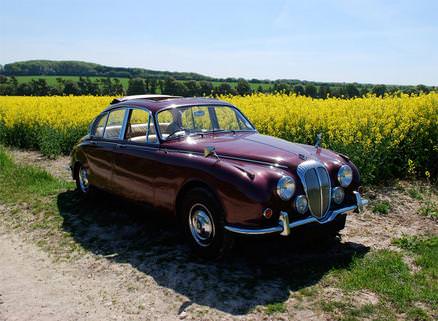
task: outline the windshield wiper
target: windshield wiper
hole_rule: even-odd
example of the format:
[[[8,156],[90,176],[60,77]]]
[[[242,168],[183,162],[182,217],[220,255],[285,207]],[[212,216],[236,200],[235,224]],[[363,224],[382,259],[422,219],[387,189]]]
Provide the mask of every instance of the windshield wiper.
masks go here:
[[[234,130],[218,129],[213,129],[215,130],[207,131],[214,134],[215,133],[223,133],[230,132],[234,134],[237,132]]]

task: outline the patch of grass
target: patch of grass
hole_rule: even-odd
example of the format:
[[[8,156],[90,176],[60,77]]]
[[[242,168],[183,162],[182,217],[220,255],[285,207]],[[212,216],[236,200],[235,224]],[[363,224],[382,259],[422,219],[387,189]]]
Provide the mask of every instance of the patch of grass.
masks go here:
[[[14,229],[20,228],[28,231],[37,230],[41,238],[36,241],[38,245],[44,248],[50,248],[57,253],[64,245],[66,250],[78,249],[70,234],[63,232],[62,228],[63,220],[62,216],[60,216],[54,196],[60,192],[70,188],[74,188],[73,183],[69,183],[51,176],[48,172],[33,166],[16,164],[4,148],[0,145],[0,202],[12,207],[8,214],[0,219],[6,222]]]
[[[379,201],[374,204],[372,210],[374,213],[385,214],[383,215],[388,214],[391,208],[391,206],[389,202],[387,201]]]
[[[303,288],[298,292],[302,295],[307,297],[311,297],[317,294],[318,293],[318,289],[314,286],[311,286]]]
[[[429,201],[425,201],[418,211],[420,215],[421,215],[435,219],[438,219],[438,204],[432,201],[428,200]]]
[[[45,171],[32,166],[20,165],[14,163],[4,148],[0,146],[0,200],[9,203],[15,203],[18,201],[22,201],[27,202],[31,198],[38,196],[42,197],[52,195],[61,190],[72,186],[73,185],[55,178]]]
[[[432,269],[433,274],[437,273],[435,276],[438,276],[438,240],[438,236],[425,237],[411,236],[406,236],[401,238],[394,241],[393,244],[395,244],[401,248],[409,251],[415,254],[416,256],[415,262],[423,269]]]
[[[276,303],[271,303],[266,305],[265,308],[266,308],[265,310],[267,314],[283,313],[286,312],[286,308],[285,303],[281,302],[274,302]]]
[[[420,201],[424,199],[423,195],[419,189],[420,188],[414,187],[412,187],[407,190],[407,191],[410,197],[414,198],[412,199],[420,200]]]
[[[422,309],[418,307],[414,307],[414,308],[409,309],[406,314],[406,318],[407,320],[418,321],[429,321],[433,319]]]
[[[346,305],[344,302],[336,301],[321,301],[320,304],[322,310],[326,312],[334,312],[338,309],[343,309],[347,306]]]
[[[336,320],[349,321],[361,320],[365,319],[378,320],[396,320],[395,314],[388,308],[381,304],[374,305],[372,304],[365,304],[361,306],[355,306],[352,302],[330,301],[320,301],[320,306],[323,311],[331,314]]]
[[[411,284],[412,279],[409,268],[404,262],[401,254],[387,250],[381,250],[371,253],[363,258],[353,260],[351,267],[347,270],[340,272],[341,287],[348,290],[356,290],[367,289],[385,297],[393,303],[401,307],[411,301],[413,296],[413,290]]]
[[[397,313],[404,313],[412,316],[416,315],[420,316],[428,314],[418,307],[418,303],[424,304],[432,310],[438,309],[438,235],[428,237],[404,237],[393,241],[394,244],[405,250],[406,254],[387,250],[381,250],[369,253],[364,258],[355,258],[348,269],[334,271],[339,286],[348,292],[366,289],[378,294],[383,300],[384,304],[392,309]],[[403,255],[413,255],[415,264],[421,267],[419,271],[413,273],[403,259]],[[331,310],[330,305],[322,309]]]
[[[422,269],[413,275],[413,287],[417,299],[430,305],[433,309],[438,310],[438,236],[434,236],[426,237],[419,237],[415,236],[407,237],[403,237],[393,242],[395,244],[413,254],[414,254],[415,264]]]

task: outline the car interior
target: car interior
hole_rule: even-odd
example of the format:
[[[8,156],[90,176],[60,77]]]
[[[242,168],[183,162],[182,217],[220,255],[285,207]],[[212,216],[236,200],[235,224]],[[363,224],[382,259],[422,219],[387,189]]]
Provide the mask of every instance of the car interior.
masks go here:
[[[142,142],[146,143],[148,138],[148,143],[157,143],[158,140],[154,124],[150,124],[149,132],[149,136],[146,136],[148,125],[147,123],[133,124],[128,123],[125,138],[126,140],[134,142]],[[95,136],[99,137],[103,136],[108,139],[118,139],[122,125],[110,125],[110,126],[106,126],[104,134],[103,131],[104,127],[100,127],[96,128]],[[163,132],[163,137],[166,137],[169,133],[167,132],[169,127],[169,123],[160,123],[160,127]]]

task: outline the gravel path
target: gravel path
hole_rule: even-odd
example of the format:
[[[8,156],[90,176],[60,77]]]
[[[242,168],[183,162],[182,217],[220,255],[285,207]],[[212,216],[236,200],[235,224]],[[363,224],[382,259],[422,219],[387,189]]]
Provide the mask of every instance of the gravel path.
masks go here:
[[[90,260],[83,260],[80,265],[55,262],[46,254],[33,245],[27,244],[15,236],[0,230],[0,317],[7,321],[79,320],[176,320],[175,306],[164,303],[155,292],[145,293],[131,301],[126,302],[123,296],[125,285],[117,270],[109,264],[98,259],[93,262],[96,266],[90,266]],[[135,311],[130,311],[129,305],[137,304]],[[114,294],[120,302],[113,301]],[[141,309],[140,304],[144,305]]]

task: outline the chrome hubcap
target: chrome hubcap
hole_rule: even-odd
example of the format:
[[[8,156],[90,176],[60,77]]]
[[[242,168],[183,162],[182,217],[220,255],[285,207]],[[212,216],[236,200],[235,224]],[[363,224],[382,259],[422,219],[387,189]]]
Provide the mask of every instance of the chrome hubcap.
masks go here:
[[[79,182],[80,188],[83,193],[87,193],[89,189],[88,175],[88,171],[86,168],[82,167],[81,167],[79,171]]]
[[[204,205],[197,203],[190,208],[189,220],[190,230],[193,237],[196,242],[201,246],[205,247],[209,245],[212,241],[214,237],[215,233],[215,229],[213,220],[211,215],[208,209]]]

